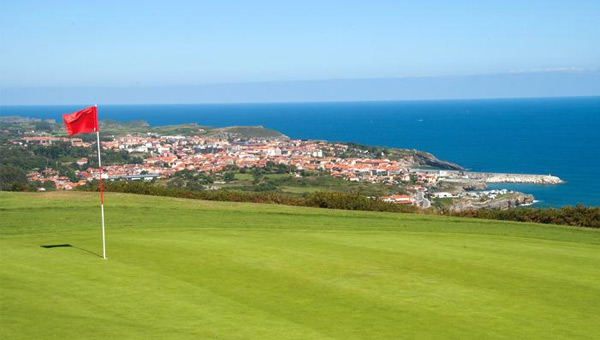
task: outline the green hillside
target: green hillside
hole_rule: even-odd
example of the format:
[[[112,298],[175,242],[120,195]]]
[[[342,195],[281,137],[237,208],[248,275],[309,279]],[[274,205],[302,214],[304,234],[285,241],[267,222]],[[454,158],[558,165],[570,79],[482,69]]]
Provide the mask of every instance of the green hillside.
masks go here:
[[[95,193],[0,193],[0,338],[7,339],[429,339],[600,338],[600,230],[430,216],[329,210],[268,205],[213,202],[109,193],[106,198],[108,261],[100,259],[99,199]],[[73,247],[44,248],[40,246],[69,244]]]

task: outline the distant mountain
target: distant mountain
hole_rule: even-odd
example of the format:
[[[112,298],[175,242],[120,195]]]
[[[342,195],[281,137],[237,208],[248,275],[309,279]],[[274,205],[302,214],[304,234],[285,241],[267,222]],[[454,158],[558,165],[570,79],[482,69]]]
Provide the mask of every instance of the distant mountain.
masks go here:
[[[255,103],[278,102],[309,102],[409,100],[465,99],[543,97],[600,96],[600,70],[579,70],[565,69],[563,70],[521,71],[499,74],[432,76],[368,79],[343,79],[270,82],[205,84],[192,86],[181,86],[79,87],[45,88],[38,87],[0,88],[0,104],[5,105],[101,103],[105,104],[174,104],[191,103]]]

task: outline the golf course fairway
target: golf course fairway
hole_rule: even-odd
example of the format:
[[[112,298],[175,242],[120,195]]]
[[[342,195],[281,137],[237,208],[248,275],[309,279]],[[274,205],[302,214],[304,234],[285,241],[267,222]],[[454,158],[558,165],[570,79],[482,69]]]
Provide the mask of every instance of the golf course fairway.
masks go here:
[[[582,228],[406,214],[344,211],[271,205],[204,201],[110,193],[105,196],[108,260],[101,260],[100,211],[98,193],[75,192],[18,193],[0,192],[0,338],[5,339],[530,339],[600,339],[600,231]]]

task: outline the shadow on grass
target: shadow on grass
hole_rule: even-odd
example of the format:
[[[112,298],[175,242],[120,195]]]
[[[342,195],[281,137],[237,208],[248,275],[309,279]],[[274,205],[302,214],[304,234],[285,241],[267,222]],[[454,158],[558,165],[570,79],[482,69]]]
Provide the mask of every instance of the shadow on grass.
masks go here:
[[[55,248],[74,248],[88,253],[101,258],[103,257],[101,255],[86,249],[82,248],[69,244],[56,244],[54,245],[41,245],[40,247],[48,249]]]

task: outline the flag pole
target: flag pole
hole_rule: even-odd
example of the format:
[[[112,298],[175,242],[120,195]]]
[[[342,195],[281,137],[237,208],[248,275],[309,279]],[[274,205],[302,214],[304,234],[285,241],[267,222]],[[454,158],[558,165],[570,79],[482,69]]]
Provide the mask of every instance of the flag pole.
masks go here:
[[[104,215],[103,196],[103,189],[102,176],[101,153],[101,148],[99,134],[99,126],[96,131],[97,135],[97,150],[99,166],[99,181],[100,191],[101,213],[102,238],[102,258],[106,260],[106,254],[105,231]],[[94,106],[97,108],[97,105]]]

